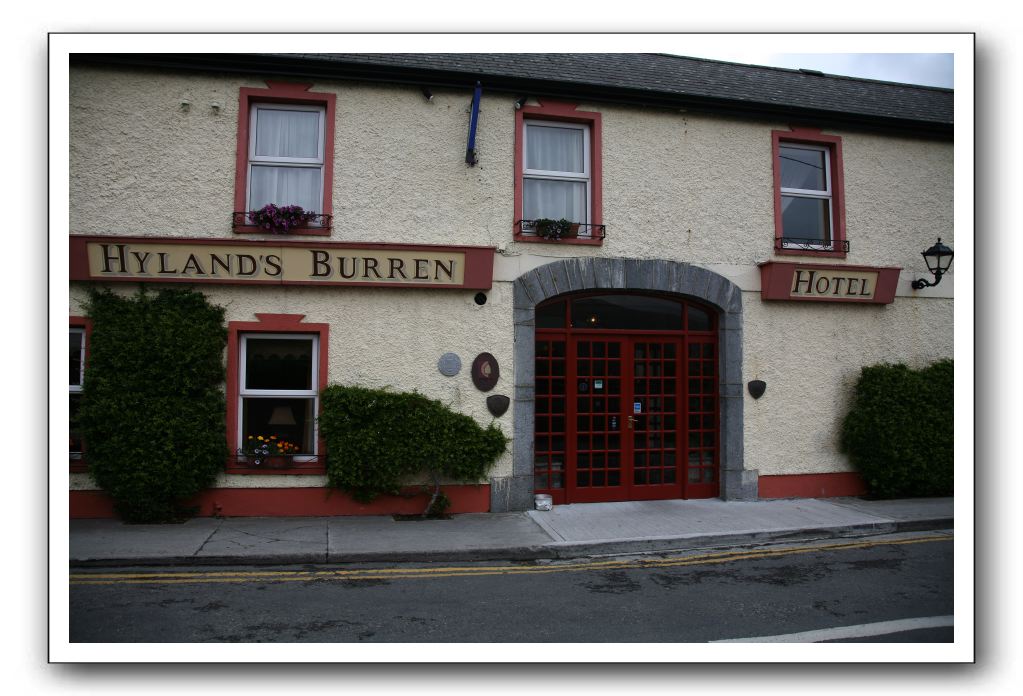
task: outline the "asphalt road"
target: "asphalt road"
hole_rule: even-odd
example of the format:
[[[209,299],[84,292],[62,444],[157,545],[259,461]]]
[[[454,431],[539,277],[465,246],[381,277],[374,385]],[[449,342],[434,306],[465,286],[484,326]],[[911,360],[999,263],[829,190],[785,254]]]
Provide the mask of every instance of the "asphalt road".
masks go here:
[[[564,562],[444,564],[439,565],[207,568],[73,570],[70,591],[70,634],[72,642],[698,642],[758,639],[787,642],[951,642],[953,536],[935,532],[803,544]]]

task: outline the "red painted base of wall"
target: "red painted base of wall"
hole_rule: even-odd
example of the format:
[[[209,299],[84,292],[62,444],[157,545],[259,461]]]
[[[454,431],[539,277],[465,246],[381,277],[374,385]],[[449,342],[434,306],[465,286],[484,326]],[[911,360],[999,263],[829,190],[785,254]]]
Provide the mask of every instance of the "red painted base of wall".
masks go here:
[[[403,489],[403,496],[382,496],[369,504],[358,503],[341,491],[325,488],[217,489],[206,490],[189,503],[200,508],[196,516],[253,517],[284,517],[413,514],[422,514],[430,497],[418,487]],[[488,512],[490,504],[490,484],[441,486],[451,503],[448,513]],[[117,518],[111,498],[101,491],[70,491],[70,518],[75,519],[100,518]]]
[[[426,506],[429,497],[417,486],[405,490],[403,496],[382,496],[370,504],[361,504],[340,491],[323,488],[216,489],[205,491],[190,503],[199,507],[199,517],[223,516],[227,517],[274,516],[323,516],[420,514]],[[854,472],[824,474],[761,476],[759,480],[759,498],[805,498],[851,496],[863,495],[868,491],[861,476]],[[447,512],[454,513],[488,512],[490,504],[490,486],[486,484],[442,486],[452,505]],[[70,491],[70,519],[116,518],[111,498],[102,491]]]
[[[856,496],[867,493],[867,488],[860,474],[855,472],[839,472],[841,473],[793,475],[759,476],[759,498],[806,498]]]

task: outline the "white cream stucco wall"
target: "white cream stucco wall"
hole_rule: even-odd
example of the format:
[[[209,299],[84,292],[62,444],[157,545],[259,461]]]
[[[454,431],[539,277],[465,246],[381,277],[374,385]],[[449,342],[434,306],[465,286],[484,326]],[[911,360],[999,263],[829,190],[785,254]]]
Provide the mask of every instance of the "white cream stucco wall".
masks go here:
[[[775,256],[771,132],[788,124],[594,103],[579,108],[603,114],[603,215],[608,235],[602,247],[513,242],[514,95],[484,93],[478,134],[479,166],[470,168],[463,163],[470,91],[436,90],[428,103],[417,88],[317,80],[312,91],[337,93],[332,240],[493,246],[499,249],[488,303],[481,307],[472,302],[474,292],[408,289],[203,287],[210,300],[227,308],[228,320],[252,321],[254,312],[305,313],[308,321],[331,324],[329,381],[418,390],[486,423],[492,418],[468,376],[469,364],[480,351],[497,356],[503,379],[493,393],[511,394],[513,366],[511,282],[523,272],[554,259],[580,255],[674,260],[699,264],[728,277],[744,291],[743,380],[765,379],[768,393],[758,401],[745,397],[745,465],[764,474],[813,473],[847,470],[847,461],[837,450],[837,429],[861,365],[896,360],[917,365],[952,355],[952,273],[938,288],[913,293],[908,282],[926,271],[919,253],[939,236],[952,246],[952,143],[827,129],[843,138],[847,234],[852,249],[845,259]],[[71,233],[252,239],[231,234],[239,88],[263,86],[254,78],[76,67],[71,70]],[[896,303],[884,307],[760,301],[758,263],[771,260],[903,267]],[[464,369],[454,378],[443,377],[435,367],[441,353],[459,353]],[[70,313],[78,314],[84,286],[72,287]],[[510,474],[510,457],[500,459],[493,475]],[[263,478],[280,484],[294,477],[245,477],[253,485]],[[512,410],[498,421],[511,436]]]
[[[849,470],[847,459],[839,451],[839,434],[860,369],[870,364],[903,362],[917,368],[952,355],[952,300],[899,300],[888,306],[844,304],[760,302],[755,293],[744,294],[744,382],[761,378],[768,386],[760,400],[744,393],[744,452],[746,468],[759,470],[760,475],[824,473]]]

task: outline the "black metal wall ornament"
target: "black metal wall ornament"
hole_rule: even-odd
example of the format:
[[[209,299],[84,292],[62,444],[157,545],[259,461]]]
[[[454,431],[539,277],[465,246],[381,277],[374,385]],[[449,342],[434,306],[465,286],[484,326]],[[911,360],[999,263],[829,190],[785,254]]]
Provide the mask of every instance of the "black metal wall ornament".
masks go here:
[[[762,380],[753,380],[748,383],[748,390],[750,394],[754,399],[758,399],[765,393],[766,387],[766,383]]]
[[[510,404],[510,397],[503,395],[492,395],[486,398],[486,402],[488,409],[495,417],[501,417],[507,410]]]
[[[494,388],[500,377],[499,365],[495,357],[488,353],[482,353],[477,356],[472,365],[471,372],[473,382],[477,389],[484,392],[489,391]]]

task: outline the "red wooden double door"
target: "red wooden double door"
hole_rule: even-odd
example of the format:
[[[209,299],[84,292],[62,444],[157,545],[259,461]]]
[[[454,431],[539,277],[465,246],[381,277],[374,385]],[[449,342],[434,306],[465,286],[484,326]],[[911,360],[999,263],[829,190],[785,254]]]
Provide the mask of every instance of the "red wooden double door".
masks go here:
[[[560,299],[537,308],[535,394],[534,485],[536,492],[551,494],[556,503],[717,497],[719,493],[719,454],[717,321],[713,312],[697,304],[673,298],[631,294],[589,295]]]

